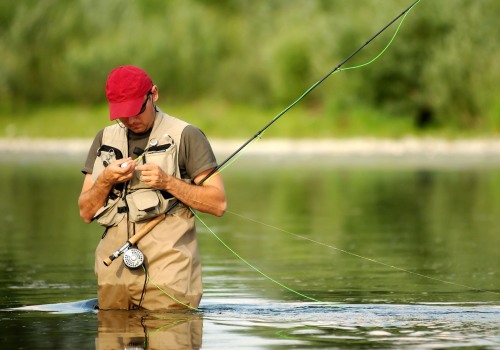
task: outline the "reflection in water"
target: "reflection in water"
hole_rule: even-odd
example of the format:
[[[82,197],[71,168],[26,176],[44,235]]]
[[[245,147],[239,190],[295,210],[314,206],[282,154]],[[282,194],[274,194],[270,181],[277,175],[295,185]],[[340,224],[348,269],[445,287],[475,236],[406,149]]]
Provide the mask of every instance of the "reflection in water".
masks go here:
[[[97,298],[73,302],[32,305],[1,310],[11,314],[2,314],[7,316],[17,312],[43,312],[43,313],[33,313],[32,319],[40,317],[48,324],[49,318],[43,314],[64,315],[68,316],[86,314],[94,314],[97,318],[97,335],[95,341],[95,348],[99,350],[106,349],[142,349],[146,350],[161,349],[200,349],[202,344],[203,324],[202,314],[191,311],[161,311],[156,312],[139,310],[128,311],[124,310],[97,310]]]
[[[100,310],[97,314],[98,320],[98,334],[96,340],[96,350],[113,349],[146,349],[150,350],[159,349],[200,349],[202,344],[202,328],[203,323],[201,315],[195,314],[191,312],[162,312],[126,311],[121,310],[113,311],[104,311]]]

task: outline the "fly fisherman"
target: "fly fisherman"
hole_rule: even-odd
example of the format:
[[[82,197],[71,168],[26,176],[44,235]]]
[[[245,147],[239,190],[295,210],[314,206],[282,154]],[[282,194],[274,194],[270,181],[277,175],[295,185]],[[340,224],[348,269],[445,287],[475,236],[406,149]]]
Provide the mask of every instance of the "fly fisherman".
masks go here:
[[[215,157],[207,138],[199,129],[160,111],[155,104],[158,99],[158,89],[146,72],[136,66],[121,66],[111,71],[106,84],[106,94],[109,104],[110,120],[120,121],[103,129],[97,134],[89,151],[83,170],[85,177],[78,203],[82,219],[87,223],[95,220],[106,229],[96,250],[95,269],[98,281],[98,305],[100,309],[135,309],[162,310],[188,307],[197,308],[202,295],[201,265],[199,260],[194,218],[189,208],[222,217],[226,208],[226,198],[222,178],[217,172],[205,179],[217,165]],[[137,247],[144,255],[144,268],[130,269],[120,262],[107,266],[102,262],[107,258],[152,219],[164,213],[168,215],[138,242]]]

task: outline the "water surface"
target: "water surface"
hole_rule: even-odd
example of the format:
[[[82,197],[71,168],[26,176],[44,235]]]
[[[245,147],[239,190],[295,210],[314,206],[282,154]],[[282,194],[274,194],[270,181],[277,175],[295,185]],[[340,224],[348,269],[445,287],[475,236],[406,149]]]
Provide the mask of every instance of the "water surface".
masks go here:
[[[2,162],[0,176],[2,244],[0,248],[0,262],[4,267],[0,273],[0,331],[3,347],[15,349],[124,348],[133,346],[152,349],[172,348],[305,349],[336,348],[427,349],[460,348],[494,349],[500,347],[500,308],[499,247],[500,166],[494,162],[440,161],[429,163],[418,161],[370,160],[365,162],[322,158],[243,158],[223,173],[229,198],[229,212],[222,218],[200,215],[204,223],[198,222],[201,257],[204,265],[205,294],[199,312],[160,313],[148,312],[96,312],[93,308],[96,296],[92,254],[103,230],[96,225],[86,225],[79,219],[76,202],[83,178],[79,171],[82,159],[66,158],[38,160],[23,158]]]

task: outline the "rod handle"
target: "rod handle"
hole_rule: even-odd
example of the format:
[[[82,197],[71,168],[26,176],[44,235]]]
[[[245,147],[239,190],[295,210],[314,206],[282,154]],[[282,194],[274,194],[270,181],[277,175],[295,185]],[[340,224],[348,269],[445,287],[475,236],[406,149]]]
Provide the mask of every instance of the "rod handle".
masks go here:
[[[105,259],[104,258],[103,262],[105,266],[110,266],[113,260],[109,257]]]
[[[147,234],[154,228],[157,224],[165,219],[165,214],[162,214],[150,220],[133,236],[129,239],[130,245],[134,245]]]

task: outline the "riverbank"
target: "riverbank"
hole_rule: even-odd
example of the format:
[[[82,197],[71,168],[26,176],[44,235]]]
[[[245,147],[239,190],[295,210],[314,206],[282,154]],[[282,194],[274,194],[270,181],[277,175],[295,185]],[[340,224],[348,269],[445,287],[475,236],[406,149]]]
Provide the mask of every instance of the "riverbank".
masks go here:
[[[476,139],[448,140],[429,138],[376,139],[372,138],[354,138],[350,139],[266,139],[256,140],[246,147],[243,153],[255,155],[319,155],[342,156],[394,156],[398,157],[411,156],[455,156],[480,157],[489,156],[493,157],[500,156],[500,139]],[[77,155],[86,153],[92,141],[91,139],[36,139],[16,138],[8,139],[0,139],[0,151],[4,154],[31,154],[35,155],[50,154],[70,154]],[[217,155],[227,155],[237,150],[246,141],[242,140],[233,140],[211,139],[211,143]]]

